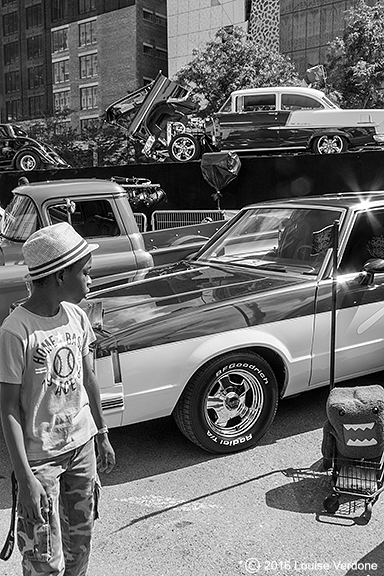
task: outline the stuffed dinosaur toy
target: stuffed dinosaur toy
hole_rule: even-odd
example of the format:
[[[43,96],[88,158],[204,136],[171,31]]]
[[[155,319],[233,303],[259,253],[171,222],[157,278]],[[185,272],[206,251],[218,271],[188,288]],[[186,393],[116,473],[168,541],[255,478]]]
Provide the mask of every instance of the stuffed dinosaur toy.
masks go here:
[[[347,387],[343,388],[339,387],[331,389],[326,406],[327,420],[324,425],[323,432],[322,451],[324,468],[330,468],[331,460],[334,455],[340,458],[374,460],[379,460],[384,450],[384,388],[378,384],[369,386]]]

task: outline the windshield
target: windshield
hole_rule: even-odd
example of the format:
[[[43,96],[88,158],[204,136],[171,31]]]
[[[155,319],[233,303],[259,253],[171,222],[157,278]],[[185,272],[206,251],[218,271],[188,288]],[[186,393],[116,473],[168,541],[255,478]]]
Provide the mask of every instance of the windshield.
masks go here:
[[[250,209],[242,213],[239,219],[213,244],[198,257],[198,261],[223,262],[286,272],[289,267],[296,268],[299,272],[314,274],[318,273],[324,260],[329,244],[331,226],[335,220],[339,219],[342,213],[338,210],[310,207],[263,207]]]
[[[30,235],[38,229],[38,214],[36,206],[29,197],[16,194],[10,204],[6,208],[1,223],[1,236],[9,240],[20,242],[25,242]]]

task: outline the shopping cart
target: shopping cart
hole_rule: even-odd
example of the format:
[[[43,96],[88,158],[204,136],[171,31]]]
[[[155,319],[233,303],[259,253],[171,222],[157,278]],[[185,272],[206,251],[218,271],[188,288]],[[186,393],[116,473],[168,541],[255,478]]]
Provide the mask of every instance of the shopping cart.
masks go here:
[[[357,497],[364,499],[364,511],[360,518],[367,523],[371,519],[373,505],[377,500],[380,494],[384,489],[383,481],[384,479],[384,453],[379,461],[356,460],[340,458],[336,456],[332,460],[332,466],[329,471],[332,481],[332,493],[324,499],[323,505],[325,510],[329,513],[334,514],[339,508],[339,499],[341,494]]]

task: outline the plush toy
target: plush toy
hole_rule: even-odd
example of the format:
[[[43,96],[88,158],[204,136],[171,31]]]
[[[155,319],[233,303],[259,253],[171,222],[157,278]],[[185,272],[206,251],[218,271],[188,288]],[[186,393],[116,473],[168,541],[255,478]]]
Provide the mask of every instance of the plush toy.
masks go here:
[[[374,460],[379,460],[384,450],[384,388],[378,384],[369,386],[347,387],[336,387],[331,390],[327,401],[326,410],[328,420],[324,423],[322,449],[324,468],[330,468],[331,460],[334,455],[340,458]]]

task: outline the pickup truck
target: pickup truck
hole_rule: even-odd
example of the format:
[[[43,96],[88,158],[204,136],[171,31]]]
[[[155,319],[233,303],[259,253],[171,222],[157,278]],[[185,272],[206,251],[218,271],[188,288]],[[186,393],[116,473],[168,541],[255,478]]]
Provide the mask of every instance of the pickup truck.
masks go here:
[[[154,266],[175,262],[195,252],[224,224],[224,220],[205,222],[195,225],[140,232],[126,190],[114,181],[91,179],[81,179],[33,183],[19,186],[13,190],[13,198],[4,211],[1,226],[0,251],[0,324],[8,313],[12,303],[27,296],[27,287],[24,276],[28,273],[24,263],[21,248],[24,241],[38,228],[63,221],[69,221],[82,236],[98,243],[100,248],[93,255],[92,275],[95,285],[102,278],[128,277],[132,281],[139,279],[143,272]]]

